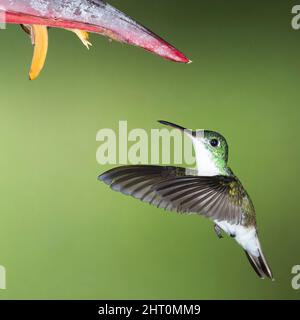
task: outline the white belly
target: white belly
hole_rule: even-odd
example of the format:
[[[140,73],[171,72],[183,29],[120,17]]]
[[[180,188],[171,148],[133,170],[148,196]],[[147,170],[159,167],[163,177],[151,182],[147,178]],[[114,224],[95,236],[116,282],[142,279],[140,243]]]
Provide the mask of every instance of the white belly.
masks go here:
[[[260,246],[257,235],[255,227],[246,227],[239,225],[235,224],[231,224],[225,221],[219,221],[215,220],[214,222],[226,233],[231,236],[234,236],[235,240],[247,251],[251,253],[253,255],[257,257],[259,256]]]

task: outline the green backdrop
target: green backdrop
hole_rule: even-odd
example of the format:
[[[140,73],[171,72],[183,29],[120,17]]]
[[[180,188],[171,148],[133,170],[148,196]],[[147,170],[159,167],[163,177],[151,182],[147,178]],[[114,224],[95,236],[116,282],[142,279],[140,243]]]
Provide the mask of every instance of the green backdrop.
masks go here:
[[[183,51],[194,63],[187,66],[166,61],[136,48],[116,43],[96,35],[92,35],[93,48],[88,52],[70,31],[51,29],[48,60],[41,77],[30,83],[27,78],[32,52],[30,41],[17,25],[0,32],[1,42],[0,61],[1,75],[0,160],[1,184],[0,264],[7,270],[7,290],[0,290],[0,299],[149,299],[211,299],[243,299],[300,298],[300,292],[291,288],[291,267],[300,263],[299,166],[299,119],[300,31],[291,29],[292,1],[236,1],[188,0],[176,2],[169,0],[110,0],[112,4],[147,26]],[[101,128],[117,129],[119,120],[127,120],[129,128],[158,128],[157,119],[164,119],[193,128],[206,128],[221,132],[227,139],[230,146],[230,165],[251,195],[257,211],[260,236],[265,253],[273,269],[276,281],[260,280],[252,270],[241,248],[230,238],[218,240],[209,221],[197,216],[181,216],[163,211],[111,191],[96,179],[97,175],[112,167],[99,165],[95,158],[97,148],[96,133]]]

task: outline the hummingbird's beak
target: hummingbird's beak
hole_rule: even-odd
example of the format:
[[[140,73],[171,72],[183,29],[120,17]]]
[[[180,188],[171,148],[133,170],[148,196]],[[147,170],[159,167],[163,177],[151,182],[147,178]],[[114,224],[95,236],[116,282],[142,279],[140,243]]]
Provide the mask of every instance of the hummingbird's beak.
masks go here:
[[[75,0],[71,1],[67,0],[0,0],[0,14],[1,22],[25,25],[30,26],[36,25],[41,26],[63,28],[75,32],[87,47],[89,46],[87,31],[103,35],[115,40],[137,46],[169,60],[182,63],[187,63],[191,62],[186,56],[164,40],[123,13],[102,0]],[[34,41],[41,52],[40,47],[45,48],[47,40],[43,38],[44,43],[42,46]],[[36,29],[36,33],[45,34],[45,32]],[[45,59],[45,52],[40,56]]]
[[[181,126],[167,121],[161,120],[158,121],[158,122],[164,125],[169,126],[173,128],[178,129],[189,136],[190,138],[194,137],[196,132]]]

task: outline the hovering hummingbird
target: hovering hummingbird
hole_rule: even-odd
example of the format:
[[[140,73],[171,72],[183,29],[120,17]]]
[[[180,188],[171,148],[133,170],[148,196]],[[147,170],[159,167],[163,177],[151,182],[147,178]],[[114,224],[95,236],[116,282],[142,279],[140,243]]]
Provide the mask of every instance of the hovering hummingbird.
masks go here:
[[[250,263],[260,278],[268,277],[273,280],[273,274],[263,254],[258,237],[255,209],[249,196],[239,180],[228,166],[228,144],[222,135],[214,131],[202,130],[193,131],[166,121],[159,121],[160,123],[180,130],[189,136],[192,140],[195,151],[197,170],[191,170],[178,167],[166,166],[136,165],[119,167],[106,172],[97,178],[108,185],[114,190],[151,204],[159,208],[185,214],[197,214],[205,216],[214,222],[214,230],[220,239],[223,231],[236,240],[244,250]]]
[[[62,28],[74,32],[88,49],[90,45],[88,32],[98,33],[117,41],[134,45],[156,54],[172,61],[184,63],[189,63],[190,61],[186,56],[164,40],[152,32],[106,2],[101,0],[0,0],[0,22],[16,24],[20,24],[25,32],[29,34],[35,47],[29,77],[32,80],[36,79],[43,67],[45,62],[48,48],[48,27]]]

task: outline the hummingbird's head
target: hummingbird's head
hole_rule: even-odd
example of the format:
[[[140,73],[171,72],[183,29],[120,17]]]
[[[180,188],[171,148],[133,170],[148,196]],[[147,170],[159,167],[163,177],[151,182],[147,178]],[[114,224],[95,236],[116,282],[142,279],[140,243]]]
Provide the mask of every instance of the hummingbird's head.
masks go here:
[[[198,170],[199,175],[211,176],[218,175],[223,175],[227,174],[228,169],[227,165],[228,159],[228,145],[226,139],[222,135],[217,132],[206,130],[191,130],[175,124],[165,121],[158,121],[162,124],[167,125],[180,130],[186,134],[192,139],[195,151]]]
[[[228,145],[226,139],[219,133],[214,131],[204,130],[198,130],[200,131],[195,131],[196,133],[196,139],[199,139],[200,139],[201,143],[205,146],[207,150],[209,150],[214,157],[221,160],[226,164],[227,164],[228,160]],[[199,133],[199,138],[197,136]]]

